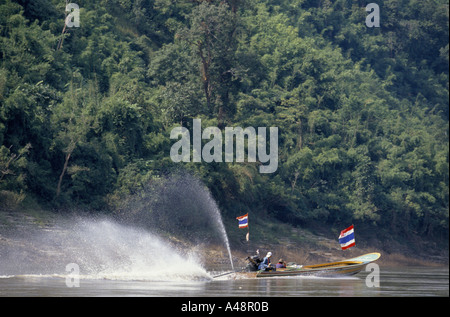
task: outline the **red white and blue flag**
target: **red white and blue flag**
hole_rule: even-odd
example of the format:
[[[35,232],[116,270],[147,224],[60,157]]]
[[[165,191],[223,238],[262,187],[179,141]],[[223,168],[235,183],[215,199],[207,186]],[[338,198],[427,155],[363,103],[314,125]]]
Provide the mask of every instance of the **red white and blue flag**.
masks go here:
[[[248,213],[244,215],[236,218],[239,222],[239,228],[247,228],[248,226]]]
[[[342,230],[339,237],[339,242],[341,246],[342,250],[348,249],[349,248],[355,246],[354,227],[352,224],[351,226],[346,229]]]

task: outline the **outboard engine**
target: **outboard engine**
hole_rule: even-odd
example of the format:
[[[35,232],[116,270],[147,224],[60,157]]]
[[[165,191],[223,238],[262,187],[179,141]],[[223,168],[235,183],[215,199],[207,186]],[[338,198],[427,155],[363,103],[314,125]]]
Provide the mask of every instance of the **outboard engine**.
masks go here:
[[[258,255],[253,255],[255,256],[250,256],[246,258],[247,262],[247,267],[246,265],[247,270],[253,272],[258,270],[258,267],[259,265],[262,261],[259,257]]]

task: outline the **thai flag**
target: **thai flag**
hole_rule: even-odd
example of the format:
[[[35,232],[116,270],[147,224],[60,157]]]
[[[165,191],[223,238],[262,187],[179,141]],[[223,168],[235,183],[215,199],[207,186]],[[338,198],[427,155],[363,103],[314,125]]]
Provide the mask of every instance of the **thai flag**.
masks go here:
[[[339,242],[341,246],[342,250],[348,249],[349,248],[355,246],[354,227],[352,224],[351,226],[346,229],[342,230],[339,237]]]
[[[239,228],[244,228],[248,227],[248,213],[244,215],[236,218],[239,222]]]

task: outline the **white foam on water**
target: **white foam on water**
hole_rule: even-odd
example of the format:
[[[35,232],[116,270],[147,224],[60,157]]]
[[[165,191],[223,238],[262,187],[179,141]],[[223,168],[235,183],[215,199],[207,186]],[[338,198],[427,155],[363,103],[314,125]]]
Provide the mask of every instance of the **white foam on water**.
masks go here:
[[[96,222],[87,222],[80,224],[76,235],[84,240],[85,247],[93,246],[93,248],[83,251],[79,259],[83,259],[80,265],[80,274],[84,275],[83,268],[87,270],[86,275],[90,278],[98,278],[124,280],[178,280],[207,279],[211,278],[207,272],[201,265],[195,255],[183,250],[178,250],[156,235],[142,229],[138,229],[121,225],[108,220]]]
[[[37,248],[40,254],[38,261],[17,265],[17,271],[5,273],[0,271],[0,275],[6,277],[16,276],[31,277],[65,277],[73,271],[66,271],[66,266],[70,263],[76,264],[79,269],[79,279],[139,280],[156,281],[210,280],[212,278],[202,265],[194,253],[178,249],[157,235],[146,230],[120,224],[114,221],[105,219],[101,220],[79,219],[62,230],[40,232],[38,235],[27,237],[27,239],[33,239],[34,243],[28,252],[33,252],[35,260]],[[14,262],[14,256],[10,256],[9,260]],[[14,267],[14,263],[9,263],[10,267]]]

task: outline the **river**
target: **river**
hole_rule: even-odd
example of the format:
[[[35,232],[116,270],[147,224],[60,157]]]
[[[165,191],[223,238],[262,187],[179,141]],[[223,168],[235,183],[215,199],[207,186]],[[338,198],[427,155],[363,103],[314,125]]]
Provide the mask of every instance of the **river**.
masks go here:
[[[338,297],[382,297],[449,296],[449,273],[448,268],[412,267],[380,267],[379,286],[374,286],[367,282],[370,272],[363,271],[353,277],[337,278],[303,277],[244,279],[234,279],[229,276],[218,278],[194,280],[183,279],[179,280],[175,279],[162,281],[152,280],[136,280],[118,277],[110,278],[81,278],[78,285],[67,284],[69,276],[57,275],[24,275],[0,276],[0,296],[5,297],[14,296],[25,297],[29,296],[36,297],[60,296],[81,297],[143,296],[154,297],[301,297],[329,296]]]
[[[16,231],[14,236],[4,236],[0,245],[0,297],[19,296],[46,297],[50,296],[91,297],[105,296],[188,297],[237,297],[268,298],[312,296],[383,297],[404,296],[449,296],[449,279],[448,268],[424,267],[385,267],[380,264],[376,266],[377,270],[364,270],[352,277],[338,278],[299,277],[244,279],[235,279],[232,274],[213,278],[232,267],[226,261],[218,267],[208,268],[202,261],[198,252],[171,244],[158,234],[145,229],[124,225],[110,219],[87,219],[83,218],[59,223],[51,228],[35,228],[27,226],[26,230]]]

